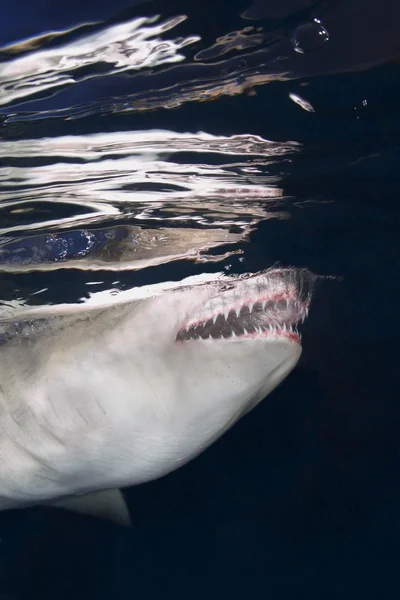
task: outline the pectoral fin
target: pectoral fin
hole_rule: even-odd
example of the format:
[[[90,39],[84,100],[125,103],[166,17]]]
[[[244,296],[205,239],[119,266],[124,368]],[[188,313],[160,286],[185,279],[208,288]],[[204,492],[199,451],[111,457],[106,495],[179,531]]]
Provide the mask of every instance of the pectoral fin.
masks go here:
[[[71,496],[51,502],[50,505],[58,508],[62,508],[80,513],[98,517],[110,520],[120,525],[131,526],[131,521],[130,514],[121,490],[117,489],[111,489],[109,490],[104,490],[88,494]]]

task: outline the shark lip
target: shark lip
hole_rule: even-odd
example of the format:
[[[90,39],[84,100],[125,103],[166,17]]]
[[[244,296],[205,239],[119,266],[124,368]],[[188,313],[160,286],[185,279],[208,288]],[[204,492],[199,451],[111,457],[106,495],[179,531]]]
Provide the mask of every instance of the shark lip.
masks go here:
[[[307,271],[292,269],[274,269],[252,276],[236,279],[229,283],[212,298],[197,308],[178,332],[175,340],[182,342],[197,340],[234,340],[264,338],[286,338],[299,344],[301,340],[297,327],[307,317],[311,298],[312,274]]]

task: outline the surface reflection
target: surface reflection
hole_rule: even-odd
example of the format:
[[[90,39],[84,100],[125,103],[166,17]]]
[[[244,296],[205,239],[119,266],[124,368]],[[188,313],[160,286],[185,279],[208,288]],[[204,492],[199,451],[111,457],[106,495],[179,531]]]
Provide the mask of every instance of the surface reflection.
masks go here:
[[[235,244],[245,238],[256,223],[269,216],[268,206],[277,204],[282,197],[278,176],[271,176],[271,165],[299,151],[300,146],[294,142],[276,143],[267,141],[258,136],[238,135],[229,137],[153,130],[9,141],[0,146],[1,167],[0,212],[2,219],[0,251],[0,271],[23,271],[69,267],[87,269],[136,269],[186,257],[197,260],[217,260],[217,255],[207,257],[205,252],[220,245]],[[65,212],[58,214],[61,206]]]

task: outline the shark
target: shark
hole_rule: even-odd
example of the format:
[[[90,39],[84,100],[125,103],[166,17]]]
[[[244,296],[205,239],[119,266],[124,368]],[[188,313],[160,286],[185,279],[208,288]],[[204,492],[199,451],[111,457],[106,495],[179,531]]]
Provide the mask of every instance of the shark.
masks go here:
[[[150,296],[100,307],[82,308],[70,314],[66,311],[45,316],[4,319],[2,323],[0,353],[0,511],[44,504],[102,517],[124,525],[131,525],[131,515],[122,492],[125,488],[160,478],[188,463],[211,445],[274,390],[295,368],[302,351],[299,327],[307,317],[313,292],[315,276],[306,269],[271,268],[258,273],[224,277],[218,280],[194,285],[182,285]]]

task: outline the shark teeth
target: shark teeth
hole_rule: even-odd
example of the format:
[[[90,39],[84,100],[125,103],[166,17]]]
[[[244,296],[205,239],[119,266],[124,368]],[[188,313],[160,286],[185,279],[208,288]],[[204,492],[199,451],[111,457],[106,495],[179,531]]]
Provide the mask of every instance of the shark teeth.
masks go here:
[[[226,307],[218,313],[211,315],[203,315],[201,319],[190,322],[180,330],[177,336],[177,340],[182,341],[194,340],[237,339],[248,337],[281,337],[298,338],[299,336],[296,326],[299,322],[304,322],[308,312],[307,306],[296,300],[286,297],[277,297],[263,301],[253,301],[234,307]]]
[[[239,340],[246,337],[284,337],[299,341],[297,325],[303,323],[307,317],[315,277],[309,271],[298,269],[271,269],[256,275],[240,276],[215,289],[215,295],[210,297],[193,312],[177,334],[177,340],[198,340],[229,339]]]

